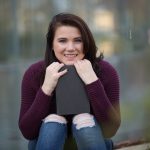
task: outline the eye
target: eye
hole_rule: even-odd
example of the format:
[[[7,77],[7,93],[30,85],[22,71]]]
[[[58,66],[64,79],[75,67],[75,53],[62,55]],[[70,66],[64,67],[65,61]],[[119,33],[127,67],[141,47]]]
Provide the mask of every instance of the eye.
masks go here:
[[[77,42],[81,43],[82,41],[82,39],[81,38],[77,38],[76,37],[75,42]]]
[[[63,39],[58,39],[58,42],[63,43],[64,43],[68,40],[61,38]]]

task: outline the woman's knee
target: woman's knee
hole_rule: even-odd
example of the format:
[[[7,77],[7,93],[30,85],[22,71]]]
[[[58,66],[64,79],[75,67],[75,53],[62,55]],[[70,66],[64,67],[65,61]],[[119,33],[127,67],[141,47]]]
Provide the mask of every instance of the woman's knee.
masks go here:
[[[65,117],[57,115],[58,114],[51,114],[47,116],[43,121],[45,123],[50,122],[54,122],[63,124],[67,124],[67,119],[66,121]]]
[[[47,116],[43,121],[42,125],[40,129],[39,137],[41,138],[48,137],[52,137],[54,138],[61,135],[65,135],[67,133],[65,133],[67,129],[67,125],[66,127],[67,122],[65,118],[62,116],[60,116],[55,114],[51,114]]]
[[[73,123],[78,131],[80,129],[83,128],[90,127],[94,127],[95,125],[95,121],[93,115],[92,115],[88,113],[81,113],[83,114],[79,114],[75,116],[74,115],[73,121]]]
[[[82,114],[80,114],[75,116],[73,119],[73,134],[77,143],[78,147],[81,149],[101,149],[105,150],[106,149],[103,136],[100,128],[93,115],[86,113]]]
[[[50,114],[52,115],[48,115],[43,121],[40,131],[38,139],[37,146],[36,148],[39,149],[42,147],[45,147],[42,149],[46,148],[44,149],[51,149],[49,148],[53,149],[58,147],[63,147],[64,142],[67,134],[67,128],[66,123],[67,123],[66,119],[62,116],[54,115],[56,114]]]
[[[47,116],[43,121],[43,123],[40,130],[41,134],[43,134],[49,136],[54,136],[56,137],[63,134],[64,135],[67,129],[66,123],[67,125],[67,120],[62,116],[60,116],[55,114],[51,114]]]
[[[88,140],[86,139],[90,140],[94,139],[95,141],[99,139],[102,140],[103,138],[102,132],[100,127],[93,115],[86,113],[82,114],[80,114],[75,116],[73,119],[73,126],[72,130],[73,128],[72,132],[73,130],[73,135],[78,138],[81,137],[86,140]]]

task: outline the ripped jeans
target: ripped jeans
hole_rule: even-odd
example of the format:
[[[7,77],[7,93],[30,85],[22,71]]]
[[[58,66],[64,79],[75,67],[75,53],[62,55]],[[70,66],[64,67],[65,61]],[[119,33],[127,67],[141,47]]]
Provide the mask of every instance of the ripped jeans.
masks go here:
[[[73,135],[77,144],[78,150],[112,150],[113,148],[112,140],[110,139],[104,139],[103,135],[102,134],[101,129],[94,117],[90,114],[84,113],[85,114],[80,114],[76,116],[73,118],[72,129]],[[40,129],[39,135],[38,139],[33,140],[29,141],[28,148],[30,150],[63,150],[64,144],[67,137],[67,122],[64,117],[52,114],[47,117],[46,117]]]

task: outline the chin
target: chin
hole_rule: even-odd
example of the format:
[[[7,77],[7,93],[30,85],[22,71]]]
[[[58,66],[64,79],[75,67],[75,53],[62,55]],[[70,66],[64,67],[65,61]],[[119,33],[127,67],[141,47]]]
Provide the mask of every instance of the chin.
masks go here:
[[[73,61],[68,61],[63,63],[66,65],[74,65],[75,62]]]

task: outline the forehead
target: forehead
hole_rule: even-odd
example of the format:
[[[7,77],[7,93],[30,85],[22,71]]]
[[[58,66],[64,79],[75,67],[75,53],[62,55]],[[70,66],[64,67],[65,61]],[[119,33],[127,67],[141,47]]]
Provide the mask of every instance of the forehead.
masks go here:
[[[58,26],[55,31],[55,36],[66,35],[70,35],[81,36],[80,30],[76,27],[74,26],[64,25],[60,25],[62,26]]]

